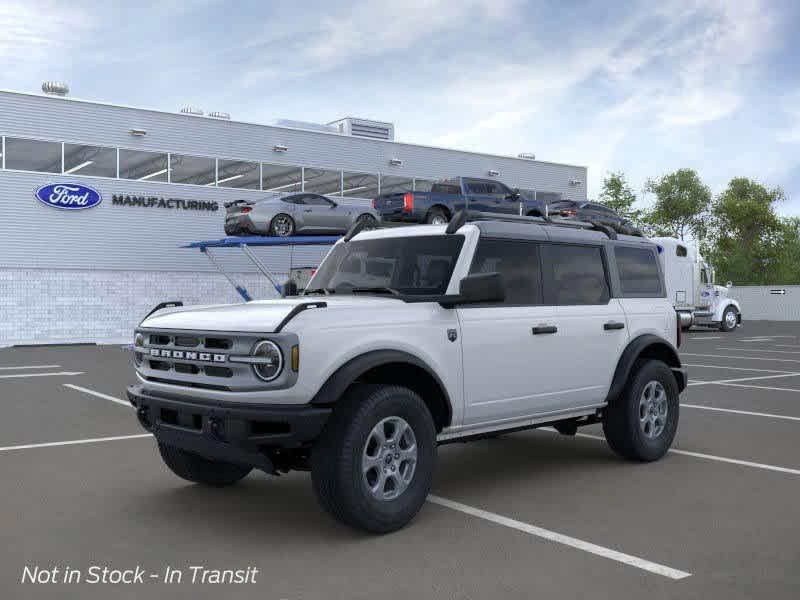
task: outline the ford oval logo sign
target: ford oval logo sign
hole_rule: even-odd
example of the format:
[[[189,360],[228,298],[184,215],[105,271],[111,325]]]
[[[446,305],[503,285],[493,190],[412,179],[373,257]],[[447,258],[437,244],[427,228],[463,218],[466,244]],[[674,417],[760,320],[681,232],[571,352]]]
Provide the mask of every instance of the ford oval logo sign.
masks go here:
[[[59,183],[45,185],[38,188],[35,193],[36,198],[42,203],[55,208],[70,210],[78,210],[90,208],[96,206],[102,202],[102,197],[100,193],[92,188],[80,184],[66,183]]]

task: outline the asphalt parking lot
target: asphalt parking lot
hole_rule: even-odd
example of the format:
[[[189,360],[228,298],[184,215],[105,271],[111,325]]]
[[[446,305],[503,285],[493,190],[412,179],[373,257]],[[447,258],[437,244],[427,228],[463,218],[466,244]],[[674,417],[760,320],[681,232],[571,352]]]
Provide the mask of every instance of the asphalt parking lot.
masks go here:
[[[0,598],[255,597],[270,599],[351,598],[714,598],[795,597],[800,584],[800,323],[751,322],[732,334],[692,330],[680,350],[692,382],[682,397],[681,420],[673,451],[657,464],[632,464],[613,456],[597,427],[584,429],[574,438],[547,431],[517,433],[491,440],[442,446],[431,500],[407,529],[384,537],[367,536],[335,524],[318,507],[306,473],[273,478],[255,472],[232,489],[207,489],[180,481],[163,467],[151,437],[143,434],[124,398],[125,385],[133,380],[128,354],[115,345],[0,349],[0,481]],[[148,571],[143,584],[21,583],[25,567],[85,570],[91,565]],[[189,582],[190,566],[224,569],[258,568],[256,583],[221,585]],[[164,582],[167,567],[183,572],[181,584]]]

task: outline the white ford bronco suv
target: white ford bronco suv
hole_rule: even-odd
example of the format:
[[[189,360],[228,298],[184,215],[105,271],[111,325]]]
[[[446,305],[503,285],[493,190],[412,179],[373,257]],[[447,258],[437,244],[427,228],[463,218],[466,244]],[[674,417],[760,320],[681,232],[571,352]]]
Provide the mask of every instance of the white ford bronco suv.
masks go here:
[[[420,225],[368,230],[357,224],[327,255],[302,296],[234,305],[162,309],[148,316],[136,330],[133,351],[138,383],[127,390],[141,424],[155,436],[163,461],[176,475],[190,481],[217,486],[233,484],[255,468],[271,473],[308,469],[321,505],[334,517],[351,526],[379,533],[400,529],[414,517],[430,491],[439,444],[548,425],[569,436],[580,426],[600,422],[612,450],[629,460],[652,461],[663,456],[673,441],[678,423],[679,395],[688,380],[677,353],[680,329],[675,310],[667,297],[656,246],[644,238],[619,235],[602,225],[527,217],[472,215],[462,211],[447,225]]]

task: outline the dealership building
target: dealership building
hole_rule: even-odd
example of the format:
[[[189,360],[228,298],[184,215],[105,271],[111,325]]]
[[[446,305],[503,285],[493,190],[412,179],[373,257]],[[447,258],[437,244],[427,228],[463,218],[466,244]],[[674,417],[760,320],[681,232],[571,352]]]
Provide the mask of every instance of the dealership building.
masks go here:
[[[491,177],[543,199],[586,199],[587,168],[536,160],[532,155],[500,156],[395,142],[393,124],[349,117],[325,125],[283,120],[268,125],[238,121],[221,112],[204,113],[190,106],[173,113],[69,98],[64,85],[47,83],[43,95],[0,90],[0,207],[3,211],[0,262],[0,345],[91,342],[116,343],[129,341],[132,328],[156,304],[169,299],[195,304],[242,301],[229,283],[199,251],[178,248],[192,241],[222,238],[226,201],[262,198],[266,192],[314,192],[341,198],[341,202],[369,203],[379,192],[429,190],[433,180],[454,176]],[[218,251],[215,257],[258,298],[275,297],[275,289],[237,249]],[[258,249],[259,258],[277,273],[286,273],[291,266],[315,266],[328,250],[324,246]],[[62,210],[41,200],[36,191],[62,186],[96,191],[98,197],[80,209]]]

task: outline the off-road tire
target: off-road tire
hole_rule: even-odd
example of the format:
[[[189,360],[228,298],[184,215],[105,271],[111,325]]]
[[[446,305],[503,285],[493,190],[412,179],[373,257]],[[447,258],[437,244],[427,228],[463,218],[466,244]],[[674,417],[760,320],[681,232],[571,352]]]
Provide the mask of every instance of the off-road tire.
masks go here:
[[[679,393],[677,383],[671,370],[664,362],[655,360],[640,360],[635,363],[625,387],[619,397],[612,400],[605,411],[603,422],[603,430],[609,445],[615,453],[626,459],[647,462],[660,459],[669,449],[674,439],[677,429],[679,417]],[[640,425],[640,401],[646,385],[653,381],[660,383],[666,393],[667,409],[666,422],[660,434],[654,438],[647,438]]]
[[[443,219],[443,223],[439,224],[449,223],[449,218],[443,209],[436,207],[431,208],[426,216],[426,223],[433,224],[436,220]]]
[[[409,389],[396,385],[356,384],[339,400],[325,429],[313,448],[311,458],[311,474],[313,486],[321,506],[333,517],[346,525],[373,533],[382,534],[400,529],[412,520],[425,501],[431,486],[437,453],[435,425],[429,409],[419,395]],[[410,425],[416,438],[417,460],[412,479],[401,495],[391,501],[373,498],[362,475],[362,454],[370,432],[379,422],[388,417],[400,417]]]
[[[210,486],[221,487],[232,485],[248,475],[252,469],[246,466],[207,459],[198,455],[173,446],[158,443],[159,451],[164,462],[174,474],[185,480]]]
[[[720,327],[721,332],[730,332],[735,330],[738,326],[738,321],[732,326],[728,326],[726,317],[730,313],[736,314],[737,313],[736,309],[732,306],[728,306],[723,312]]]

